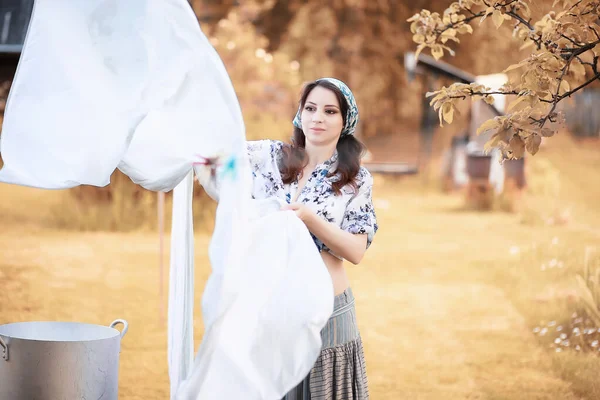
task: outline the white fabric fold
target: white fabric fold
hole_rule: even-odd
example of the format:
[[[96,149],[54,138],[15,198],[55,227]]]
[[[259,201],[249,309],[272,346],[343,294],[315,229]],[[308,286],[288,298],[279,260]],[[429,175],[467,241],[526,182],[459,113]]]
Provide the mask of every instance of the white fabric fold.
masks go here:
[[[251,176],[245,150],[245,130],[241,111],[231,81],[219,56],[201,30],[186,0],[36,0],[18,69],[8,97],[0,145],[5,166],[0,171],[0,182],[49,189],[65,189],[80,185],[106,186],[116,167],[145,189],[160,191],[174,190],[170,269],[168,331],[168,360],[172,399],[195,399],[214,398],[275,399],[291,388],[307,373],[320,351],[320,332],[333,308],[332,282],[304,225],[290,212],[282,212],[251,200],[250,192]],[[193,163],[201,156],[210,157],[222,153],[221,180],[216,226],[210,246],[211,275],[202,298],[205,335],[195,360],[193,338],[194,250],[192,216]]]
[[[281,203],[276,198],[265,200],[248,200],[250,174],[244,162],[239,168],[245,173],[237,175],[238,182],[226,175],[220,181],[216,225],[210,247],[212,271],[203,295],[203,317],[206,330],[190,376],[178,393],[177,400],[233,399],[237,398],[279,400],[309,373],[321,350],[320,332],[333,311],[333,286],[328,272],[306,227],[293,211],[280,211]]]
[[[193,362],[194,347],[193,324],[194,298],[194,239],[192,210],[193,188],[193,172],[191,171],[173,191],[173,208],[171,242],[169,292],[168,323],[168,356],[169,374],[171,385],[171,398],[174,398],[181,382],[185,380],[190,372]]]

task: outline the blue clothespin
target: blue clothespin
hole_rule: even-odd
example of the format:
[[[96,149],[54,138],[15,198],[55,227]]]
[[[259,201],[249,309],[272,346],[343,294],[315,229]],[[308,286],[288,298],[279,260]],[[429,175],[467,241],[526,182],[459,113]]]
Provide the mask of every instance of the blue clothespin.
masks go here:
[[[237,162],[235,157],[234,156],[230,156],[225,163],[221,175],[222,173],[222,178],[224,178],[229,175],[231,175],[231,177],[234,181],[237,177]]]

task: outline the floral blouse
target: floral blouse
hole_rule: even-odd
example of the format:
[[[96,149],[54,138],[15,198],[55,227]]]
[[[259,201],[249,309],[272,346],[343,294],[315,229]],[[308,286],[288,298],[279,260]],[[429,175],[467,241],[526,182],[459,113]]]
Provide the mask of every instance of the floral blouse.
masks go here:
[[[334,171],[337,161],[337,151],[332,158],[317,166],[308,179],[297,200],[307,206],[318,215],[327,221],[336,224],[342,229],[354,234],[367,234],[367,249],[371,244],[378,228],[375,211],[372,202],[372,192],[373,178],[366,168],[361,167],[356,178],[358,190],[354,190],[350,185],[343,187],[339,196],[334,194],[332,184],[337,177],[326,177],[330,170]],[[298,181],[288,184],[283,184],[279,169],[279,161],[282,155],[283,142],[269,140],[247,141],[247,147],[253,179],[252,197],[256,199],[263,199],[275,197],[289,204],[295,199],[298,188]],[[320,251],[327,251],[340,259],[315,236],[311,234],[316,245]]]

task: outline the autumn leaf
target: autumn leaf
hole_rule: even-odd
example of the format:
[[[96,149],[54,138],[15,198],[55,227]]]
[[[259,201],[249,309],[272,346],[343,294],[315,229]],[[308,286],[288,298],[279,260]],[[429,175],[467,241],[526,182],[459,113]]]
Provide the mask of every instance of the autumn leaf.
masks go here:
[[[420,44],[424,43],[425,39],[425,36],[421,34],[416,34],[414,35],[413,36],[413,41],[418,44]]]
[[[543,128],[541,131],[541,135],[544,137],[552,137],[555,133],[555,131],[549,128]]]
[[[464,34],[468,33],[472,34],[473,32],[473,28],[468,24],[464,24],[457,28],[457,32],[460,34]]]
[[[483,133],[487,132],[500,126],[500,122],[498,119],[494,118],[486,121],[478,128],[476,134],[479,135]]]
[[[498,28],[502,25],[502,24],[504,20],[504,17],[501,11],[499,10],[495,10],[492,14],[492,19],[497,29]]]
[[[507,68],[503,70],[503,74],[504,73],[517,69],[524,67],[524,62],[521,62],[517,64],[513,64],[508,67]]]
[[[484,153],[488,153],[495,148],[499,146],[502,141],[502,137],[503,136],[498,133],[494,133],[489,140],[485,143],[484,148]]]
[[[524,16],[528,18],[531,16],[531,11],[527,3],[521,1],[520,0],[519,5],[521,8]]]
[[[421,45],[420,43],[416,50],[415,55],[415,59],[419,60],[418,59],[418,58],[423,49],[428,46],[426,44],[422,43]]]
[[[523,157],[525,153],[525,144],[521,137],[517,134],[513,135],[509,142],[509,149],[512,151],[513,157],[519,159]]]
[[[448,123],[452,123],[453,119],[454,108],[452,103],[450,102],[446,102],[442,107],[442,111],[444,120]]]
[[[443,55],[443,49],[441,45],[434,45],[432,48],[431,52],[433,57],[437,60],[439,60]]]
[[[442,36],[456,36],[457,31],[454,29],[452,28],[445,30]]]
[[[572,71],[574,75],[583,77],[586,73],[584,65],[583,65],[577,60],[573,60],[570,65],[570,71]]]
[[[420,14],[418,13],[416,14],[415,14],[410,18],[405,21],[409,22],[415,22],[419,20],[420,18]]]
[[[449,40],[451,40],[457,43],[460,43],[460,40],[454,35],[449,36],[443,35],[442,34],[441,39],[442,43],[446,43]],[[456,34],[456,31],[455,32]]]
[[[535,43],[535,42],[531,40],[527,40],[522,46],[520,46],[519,50],[523,50],[536,44]]]
[[[415,21],[411,23],[410,28],[410,29],[413,34],[416,33],[419,27],[420,23],[420,21]]]
[[[489,7],[486,9],[486,13],[483,16],[480,21],[480,26],[488,16],[493,14],[494,11],[494,7]]]
[[[526,150],[532,155],[535,155],[538,151],[541,144],[541,140],[542,140],[540,136],[534,133],[534,134],[528,136],[525,141]]]
[[[554,19],[557,20],[559,20],[569,12],[566,11],[562,11],[560,12],[556,15]]]
[[[570,86],[568,82],[564,79],[563,79],[560,84],[559,93],[561,95],[570,91]]]
[[[495,102],[495,98],[493,96],[489,95],[490,96],[486,96],[482,99],[488,104],[493,105]]]
[[[519,105],[521,103],[526,100],[528,96],[522,95],[524,96],[520,96],[509,104],[508,108],[507,106],[507,111],[509,112]]]

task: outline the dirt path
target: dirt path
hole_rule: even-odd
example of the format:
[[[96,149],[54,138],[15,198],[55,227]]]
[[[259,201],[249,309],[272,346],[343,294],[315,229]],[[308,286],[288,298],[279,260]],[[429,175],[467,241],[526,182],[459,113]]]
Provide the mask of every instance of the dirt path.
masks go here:
[[[414,192],[403,194],[386,193],[381,185],[377,202],[381,229],[363,264],[350,270],[365,347],[372,399],[511,399],[576,399],[566,383],[553,374],[548,357],[534,340],[522,319],[500,289],[483,283],[486,261],[509,259],[508,247],[520,241],[526,242],[535,235],[546,234],[516,225],[513,217],[505,214],[479,214],[459,211],[460,199],[438,196],[423,197]],[[34,320],[66,320],[108,324],[116,318],[126,318],[131,327],[123,342],[120,377],[120,400],[168,399],[168,377],[166,361],[166,326],[159,322],[158,241],[155,234],[87,234],[56,232],[15,224],[3,228],[0,234],[0,323]],[[196,294],[198,305],[208,272],[206,249],[209,238],[199,234],[196,244],[197,279]],[[201,317],[197,305],[195,330],[197,345],[201,335]]]
[[[550,360],[535,341],[521,317],[500,289],[482,283],[486,261],[504,259],[510,263],[509,248],[516,243],[526,242],[540,233],[515,224],[514,217],[507,214],[483,214],[460,211],[461,199],[434,195],[421,197],[414,193],[403,195],[387,193],[378,200],[381,229],[363,266],[351,269],[358,307],[359,322],[366,345],[369,375],[374,399],[571,399],[579,398],[569,392],[569,385],[555,376],[551,370]]]

